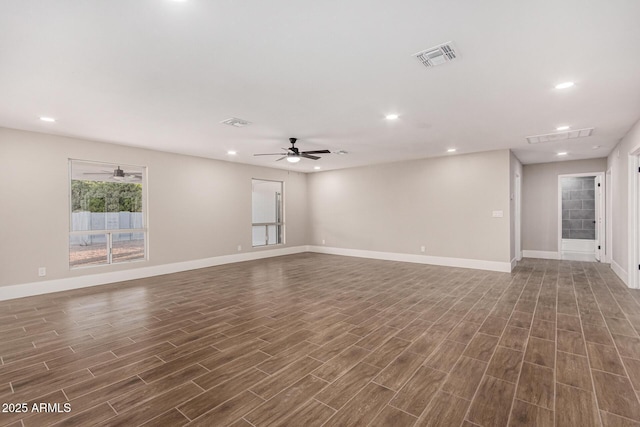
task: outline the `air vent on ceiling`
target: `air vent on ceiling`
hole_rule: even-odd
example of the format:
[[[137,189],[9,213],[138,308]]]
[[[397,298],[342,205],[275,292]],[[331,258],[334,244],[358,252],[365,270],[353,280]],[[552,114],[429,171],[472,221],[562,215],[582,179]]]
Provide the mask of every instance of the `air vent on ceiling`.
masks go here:
[[[448,42],[425,50],[412,55],[418,59],[425,67],[429,68],[455,60],[458,56],[452,42]]]
[[[583,129],[573,130],[540,135],[530,136],[526,137],[529,144],[536,144],[540,143],[560,141],[560,140],[575,139],[584,137],[588,137],[592,135],[594,128],[585,128]]]
[[[252,123],[251,122],[241,119],[232,117],[222,121],[219,123],[230,125],[236,127],[243,127],[248,125]]]

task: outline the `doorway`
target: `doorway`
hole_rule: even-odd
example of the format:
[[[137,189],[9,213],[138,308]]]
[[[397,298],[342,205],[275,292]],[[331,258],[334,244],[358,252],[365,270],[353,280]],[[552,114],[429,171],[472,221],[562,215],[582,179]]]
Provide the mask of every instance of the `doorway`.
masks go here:
[[[515,237],[515,256],[517,261],[521,261],[522,257],[521,230],[521,177],[518,173],[515,176]]]
[[[628,248],[628,287],[635,289],[640,289],[640,147],[636,147],[629,155],[629,178],[628,199],[629,203],[628,210],[628,231],[629,235]]]
[[[604,173],[586,173],[582,174],[558,175],[559,202],[558,211],[558,247],[560,259],[581,261],[598,262],[603,261],[605,228],[604,207]]]
[[[605,228],[604,263],[611,263],[612,258],[613,238],[612,228],[613,220],[613,180],[612,170],[608,168],[605,178],[605,215],[604,213],[606,227]]]

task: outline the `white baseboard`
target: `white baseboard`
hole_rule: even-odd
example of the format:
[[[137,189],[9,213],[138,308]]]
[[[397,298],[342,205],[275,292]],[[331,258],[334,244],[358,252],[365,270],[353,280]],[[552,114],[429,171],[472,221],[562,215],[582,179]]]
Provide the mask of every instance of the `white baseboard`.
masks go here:
[[[510,266],[511,264],[511,270],[512,270],[516,267],[517,263],[518,260],[514,257],[511,261]]]
[[[556,260],[560,259],[559,252],[549,251],[526,250],[523,250],[523,258],[530,258],[547,259]]]
[[[307,246],[297,246],[274,249],[268,249],[242,253],[181,262],[119,271],[106,273],[92,274],[81,276],[20,284],[0,287],[0,301],[55,292],[94,286],[161,275],[197,269],[232,263],[300,253],[309,251]]]
[[[457,258],[429,256],[425,255],[409,254],[362,250],[319,246],[309,246],[309,251],[319,253],[375,259],[415,263],[455,267],[505,272],[511,272],[511,262],[504,262]]]
[[[590,253],[574,252],[567,251],[567,252],[563,251],[561,257],[562,260],[573,261],[592,262],[596,262],[595,255],[594,253]]]
[[[616,275],[621,279],[626,286],[629,286],[628,273],[618,264],[613,260],[611,260],[611,268]]]

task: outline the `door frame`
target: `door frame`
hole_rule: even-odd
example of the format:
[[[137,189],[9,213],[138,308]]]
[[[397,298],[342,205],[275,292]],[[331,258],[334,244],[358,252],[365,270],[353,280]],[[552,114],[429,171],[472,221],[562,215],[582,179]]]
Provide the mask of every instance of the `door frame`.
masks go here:
[[[640,289],[640,269],[636,267],[640,265],[640,175],[639,171],[640,163],[640,145],[630,152],[628,159],[629,166],[628,197],[628,231],[629,235],[628,248],[628,288]]]
[[[557,243],[557,247],[558,259],[562,259],[562,187],[561,182],[562,178],[577,177],[592,177],[590,176],[600,177],[600,181],[604,183],[604,172],[591,172],[587,173],[563,174],[558,174],[558,191],[557,224],[558,228]],[[601,212],[600,214],[603,224],[599,224],[596,221],[596,225],[599,225],[598,233],[599,239],[602,234],[605,234],[601,232],[606,228],[606,216],[603,216]],[[601,241],[601,246],[605,243]],[[594,261],[595,259],[595,250],[594,252]]]
[[[612,260],[613,240],[613,180],[612,169],[610,168],[606,171],[605,178],[605,226],[605,243],[604,262],[610,264]]]
[[[515,177],[515,239],[515,256],[517,261],[522,260],[522,252],[521,229],[521,198],[522,179],[520,174],[516,172]]]

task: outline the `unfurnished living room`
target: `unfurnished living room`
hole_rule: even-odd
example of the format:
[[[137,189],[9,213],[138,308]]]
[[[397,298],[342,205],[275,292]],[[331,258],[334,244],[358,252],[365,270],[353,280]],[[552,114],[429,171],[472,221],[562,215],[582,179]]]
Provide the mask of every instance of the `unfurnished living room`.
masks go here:
[[[0,14],[0,427],[46,426],[464,426],[640,426],[640,2],[632,0],[448,1],[361,2],[156,0],[2,0]]]

